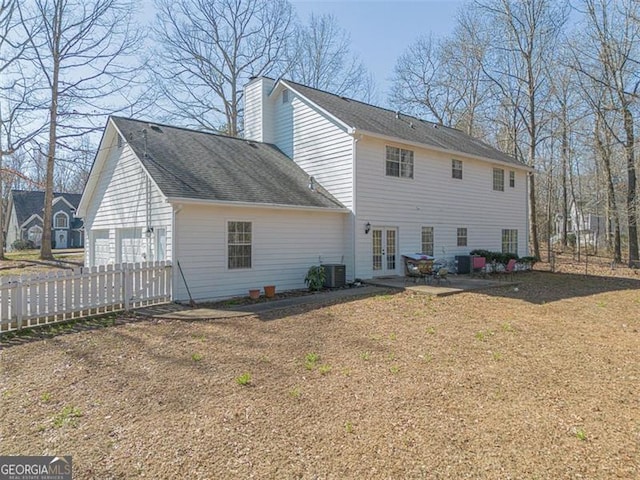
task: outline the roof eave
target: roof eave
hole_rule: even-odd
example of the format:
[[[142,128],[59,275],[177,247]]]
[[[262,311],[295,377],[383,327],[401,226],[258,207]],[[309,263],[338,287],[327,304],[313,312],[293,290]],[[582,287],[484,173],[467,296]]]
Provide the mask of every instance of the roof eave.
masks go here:
[[[227,207],[240,207],[249,208],[272,209],[311,211],[342,213],[350,213],[349,209],[345,207],[322,207],[299,205],[282,204],[272,203],[260,203],[236,201],[228,201],[205,199],[199,199],[184,197],[167,197],[166,201],[173,204],[213,205],[217,205]]]
[[[532,172],[535,169],[524,164],[508,162],[506,161],[467,153],[435,146],[428,144],[408,140],[398,137],[387,135],[360,129],[354,129],[348,134],[355,136],[360,135],[377,138],[394,142],[401,143],[417,147],[440,152],[469,158],[485,162],[504,165],[510,167]]]

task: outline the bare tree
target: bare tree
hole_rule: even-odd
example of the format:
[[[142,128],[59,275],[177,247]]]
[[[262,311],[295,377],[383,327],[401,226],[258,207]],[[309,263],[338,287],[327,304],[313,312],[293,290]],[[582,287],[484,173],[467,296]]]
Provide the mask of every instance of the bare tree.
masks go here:
[[[292,13],[290,4],[285,0],[156,0],[157,20],[154,30],[158,61],[153,65],[157,85],[168,104],[165,111],[176,120],[187,125],[215,131],[222,131],[236,137],[240,131],[242,88],[251,76],[276,75],[285,70],[284,59],[289,37],[292,33]]]
[[[549,79],[545,65],[553,59],[567,16],[567,9],[565,3],[551,0],[487,0],[476,2],[478,11],[491,21],[491,28],[495,36],[491,51],[492,61],[486,64],[485,73],[494,83],[503,97],[508,98],[516,115],[520,118],[526,134],[526,153],[523,159],[530,167],[535,167],[537,162],[537,148],[542,139],[541,132],[545,121],[546,101],[548,101]],[[536,204],[536,185],[534,173],[528,176],[530,239],[535,257],[540,255],[540,248],[538,232]]]
[[[132,24],[133,13],[132,4],[124,0],[30,0],[20,4],[21,21],[30,40],[29,57],[44,79],[41,86],[48,96],[48,137],[46,149],[47,163],[41,258],[46,259],[52,258],[51,247],[52,207],[55,165],[58,147],[67,148],[78,138],[103,126],[105,110],[113,112],[116,108],[110,95],[132,88],[135,83],[135,74],[140,68],[134,61],[134,55],[141,44],[141,37]]]
[[[395,105],[411,113],[418,115],[425,114],[440,123],[458,128],[472,135],[481,135],[484,130],[478,120],[479,113],[489,98],[489,85],[483,71],[483,66],[490,41],[490,35],[481,27],[478,18],[462,9],[458,16],[456,28],[451,36],[437,40],[430,36],[421,37],[408,47],[398,60],[395,66],[391,102]]]
[[[348,96],[370,102],[374,89],[372,77],[361,60],[356,55],[352,54],[350,47],[351,41],[350,35],[343,29],[339,25],[336,17],[330,14],[319,15],[311,14],[307,25],[299,26],[296,31],[290,51],[293,56],[289,59],[290,69],[286,75],[292,80],[316,88],[328,91],[338,95]]]
[[[34,103],[34,78],[27,78],[21,61],[28,43],[28,37],[22,34],[19,23],[18,4],[17,0],[0,0],[0,7],[0,260],[4,259],[4,246],[5,242],[4,231],[4,215],[6,200],[9,188],[15,175],[24,174],[6,167],[5,158],[17,157],[16,152],[33,139],[40,131],[42,127],[33,117],[34,110],[38,108]]]
[[[637,72],[640,44],[640,24],[637,20],[640,16],[640,6],[633,0],[616,1],[606,0],[586,0],[586,19],[585,32],[589,49],[576,47],[576,67],[580,73],[586,77],[592,85],[600,86],[606,97],[599,105],[607,105],[622,125],[622,132],[618,131],[601,111],[597,111],[599,128],[606,127],[609,131],[624,148],[624,152],[627,175],[627,190],[626,199],[629,266],[639,266],[639,251],[637,221],[637,181],[635,143],[635,112],[640,84]],[[611,193],[612,185],[609,185],[609,202],[613,201],[615,192]],[[605,152],[600,144],[599,149],[601,153]]]

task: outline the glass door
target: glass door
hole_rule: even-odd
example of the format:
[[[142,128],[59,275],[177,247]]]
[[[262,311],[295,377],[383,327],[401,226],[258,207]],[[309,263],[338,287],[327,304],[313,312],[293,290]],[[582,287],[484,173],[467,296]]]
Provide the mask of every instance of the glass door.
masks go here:
[[[374,227],[372,230],[372,267],[375,276],[396,274],[397,260],[397,228],[391,227]]]

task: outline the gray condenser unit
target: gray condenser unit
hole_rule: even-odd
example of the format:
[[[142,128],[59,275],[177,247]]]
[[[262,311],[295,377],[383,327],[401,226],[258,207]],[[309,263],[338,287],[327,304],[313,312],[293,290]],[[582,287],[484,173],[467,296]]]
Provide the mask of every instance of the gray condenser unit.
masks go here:
[[[327,264],[323,265],[325,276],[324,287],[326,288],[337,288],[344,287],[346,283],[346,268],[344,264]]]

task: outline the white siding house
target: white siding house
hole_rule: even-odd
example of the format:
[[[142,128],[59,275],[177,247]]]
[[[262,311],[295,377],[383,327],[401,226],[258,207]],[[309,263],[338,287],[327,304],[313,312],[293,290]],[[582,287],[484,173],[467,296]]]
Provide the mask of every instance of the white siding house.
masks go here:
[[[433,234],[432,255],[447,261],[476,249],[499,251],[505,249],[505,236],[512,251],[522,256],[528,254],[527,197],[527,176],[530,169],[520,162],[459,131],[317,90],[284,80],[278,82],[261,76],[246,86],[245,133],[249,139],[263,125],[274,124],[276,129],[266,137],[319,182],[351,211],[345,259],[349,279],[403,274],[402,253],[422,252],[423,226]],[[387,175],[387,147],[413,153],[413,175],[409,177]],[[502,175],[502,185],[494,185],[494,169],[497,176]],[[466,244],[458,238],[459,229],[466,231]],[[460,168],[454,178],[452,161]],[[258,101],[263,107],[255,107]]]
[[[190,294],[196,300],[218,299],[247,294],[248,290],[274,284],[278,290],[303,288],[307,267],[320,262],[337,263],[344,260],[348,210],[319,185],[310,190],[308,175],[273,146],[168,126],[112,117],[108,123],[79,208],[86,225],[86,265],[91,266],[112,263],[131,263],[155,260],[173,260],[176,267],[173,271],[174,299],[187,300]]]
[[[402,253],[425,252],[445,261],[479,248],[527,255],[527,203],[526,178],[530,169],[513,158],[459,131],[284,80],[255,78],[245,87],[245,140],[116,117],[110,118],[78,211],[85,218],[88,265],[167,258],[174,263],[174,295],[177,300],[187,299],[187,285],[194,299],[215,299],[247,294],[248,290],[272,284],[281,290],[304,287],[303,279],[309,266],[321,263],[345,263],[347,280],[403,274]]]

